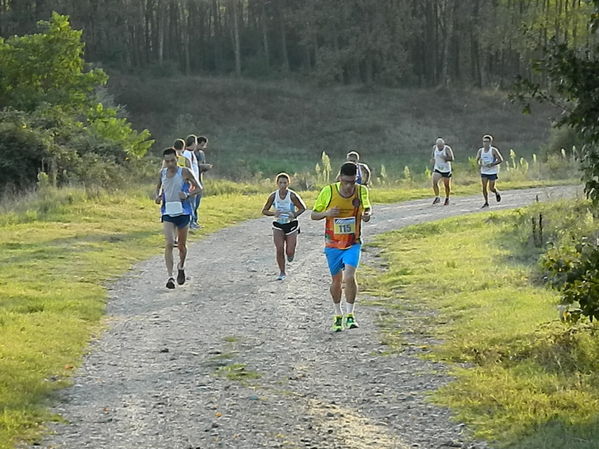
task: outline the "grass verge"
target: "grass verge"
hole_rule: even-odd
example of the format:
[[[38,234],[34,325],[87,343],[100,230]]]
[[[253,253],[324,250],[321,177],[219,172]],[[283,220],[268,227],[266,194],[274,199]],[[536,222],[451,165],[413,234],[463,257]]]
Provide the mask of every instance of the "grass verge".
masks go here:
[[[535,257],[516,239],[514,223],[521,218],[522,210],[460,217],[405,228],[379,237],[374,244],[381,249],[386,271],[370,273],[361,284],[372,294],[378,296],[392,317],[407,316],[409,308],[420,316],[410,318],[414,325],[444,342],[431,347],[430,358],[451,363],[456,380],[432,396],[433,401],[453,408],[457,419],[466,423],[474,430],[476,437],[494,441],[501,446],[520,449],[596,449],[599,445],[599,326],[589,324],[573,327],[560,323],[556,309],[557,294],[531,282],[531,265]]]
[[[16,439],[30,441],[38,436],[43,422],[54,418],[46,411],[53,392],[68,384],[71,371],[79,365],[88,342],[100,331],[107,296],[105,285],[128,270],[134,263],[161,253],[162,239],[156,206],[149,198],[153,187],[147,186],[128,191],[92,192],[79,189],[43,190],[23,200],[0,205],[0,297],[0,449],[12,448]],[[246,194],[242,186],[231,183],[223,183],[210,186],[221,195],[204,197],[201,208],[203,231],[193,239],[240,221],[258,216],[267,194],[274,189],[264,185]],[[371,195],[375,202],[393,202],[431,196],[430,188],[403,186],[392,188],[374,188]],[[465,194],[478,192],[478,185],[456,186],[456,193]],[[314,203],[316,191],[301,193],[309,207]],[[539,183],[523,181],[518,183],[504,184],[504,188],[525,187]]]

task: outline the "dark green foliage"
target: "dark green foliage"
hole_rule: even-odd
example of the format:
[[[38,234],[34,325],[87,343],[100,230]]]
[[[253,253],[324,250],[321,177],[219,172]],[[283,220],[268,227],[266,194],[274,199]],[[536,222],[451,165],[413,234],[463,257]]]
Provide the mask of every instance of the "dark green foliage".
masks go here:
[[[593,202],[594,206],[599,208],[599,75],[599,46],[596,42],[599,19],[599,0],[593,0],[595,11],[589,22],[594,34],[590,36],[588,47],[572,48],[558,39],[552,39],[544,49],[544,56],[532,65],[536,71],[542,74],[547,81],[546,85],[522,78],[518,81],[514,98],[524,103],[526,111],[530,110],[531,99],[550,102],[560,107],[562,114],[556,125],[567,127],[573,130],[583,143],[578,152],[586,193]]]
[[[599,319],[599,246],[597,242],[585,238],[581,242],[574,244],[551,249],[541,259],[542,266],[549,272],[548,283],[562,292],[562,299],[564,304],[579,304],[580,312],[591,319]]]
[[[125,118],[120,117],[117,109],[103,106],[97,98],[96,89],[107,81],[107,77],[102,70],[84,71],[82,33],[72,29],[66,17],[54,13],[50,22],[40,22],[40,33],[0,40],[0,101],[4,108],[0,110],[0,169],[2,173],[0,188],[12,185],[21,188],[33,186],[42,172],[47,174],[52,184],[79,183],[108,185],[118,178],[122,166],[128,161],[142,157],[152,143],[148,130],[140,133],[133,130]]]
[[[558,36],[573,47],[586,40],[587,34],[584,19],[589,10],[589,2],[571,1],[552,2],[468,0],[126,0],[67,1],[63,0],[2,0],[0,4],[0,36],[31,32],[36,20],[47,18],[52,10],[70,15],[76,27],[85,30],[84,37],[90,59],[121,71],[138,73],[145,69],[158,75],[176,72],[211,74],[234,73],[239,76],[269,79],[305,75],[322,84],[341,83],[350,84],[359,83],[392,86],[461,86],[494,87],[509,84],[517,73],[530,74],[530,61],[549,37]]]

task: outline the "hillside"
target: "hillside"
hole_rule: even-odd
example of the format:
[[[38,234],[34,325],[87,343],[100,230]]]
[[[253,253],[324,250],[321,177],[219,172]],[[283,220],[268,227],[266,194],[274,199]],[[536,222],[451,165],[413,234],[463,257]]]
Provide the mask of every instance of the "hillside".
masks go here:
[[[292,81],[261,82],[223,78],[194,77],[153,78],[112,75],[109,87],[119,103],[125,106],[134,124],[140,128],[148,128],[157,140],[154,152],[170,145],[176,137],[183,137],[190,133],[204,134],[210,138],[210,160],[218,165],[220,174],[232,176],[247,176],[248,171],[267,174],[283,170],[294,172],[313,168],[324,149],[335,160],[341,159],[349,148],[360,151],[364,160],[377,167],[385,163],[387,171],[400,170],[407,164],[417,170],[424,169],[428,153],[436,137],[441,136],[454,148],[458,161],[474,154],[484,133],[494,134],[498,147],[507,151],[512,148],[520,155],[529,155],[538,150],[548,137],[549,127],[548,113],[529,116],[522,115],[518,106],[511,104],[503,93],[492,91],[407,90],[357,86],[321,88]]]

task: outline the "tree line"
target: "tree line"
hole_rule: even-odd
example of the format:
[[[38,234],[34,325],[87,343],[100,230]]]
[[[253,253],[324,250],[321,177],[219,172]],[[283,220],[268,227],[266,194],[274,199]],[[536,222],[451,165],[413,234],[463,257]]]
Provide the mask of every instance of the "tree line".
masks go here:
[[[87,59],[124,70],[154,68],[167,74],[174,69],[183,73],[230,74],[260,78],[283,77],[296,74],[313,77],[322,83],[374,83],[383,85],[411,87],[449,86],[503,86],[511,83],[516,73],[533,78],[542,76],[533,72],[531,61],[542,54],[542,50],[553,38],[572,48],[588,45],[593,35],[588,30],[588,17],[593,7],[589,0],[27,0],[0,0],[0,37],[35,32],[36,21],[48,18],[53,11],[69,15],[73,26],[84,30]]]

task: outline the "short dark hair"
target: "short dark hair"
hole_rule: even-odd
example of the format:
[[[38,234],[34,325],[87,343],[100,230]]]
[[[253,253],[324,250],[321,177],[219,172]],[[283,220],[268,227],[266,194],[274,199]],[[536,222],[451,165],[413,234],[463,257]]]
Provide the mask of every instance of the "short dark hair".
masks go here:
[[[170,148],[166,148],[163,152],[163,157],[168,156],[166,155],[175,154],[176,156],[176,150],[172,147],[168,147]]]
[[[192,134],[186,137],[186,146],[188,147],[193,145],[197,143],[197,136],[196,136]]]
[[[341,166],[340,171],[340,175],[351,176],[356,176],[358,168],[356,163],[351,162],[346,162]]]
[[[208,140],[207,137],[203,136],[199,136],[198,138],[197,136],[197,140],[198,144],[206,142],[207,144]]]
[[[175,150],[180,150],[184,149],[186,145],[184,140],[182,139],[176,139],[173,146]]]

